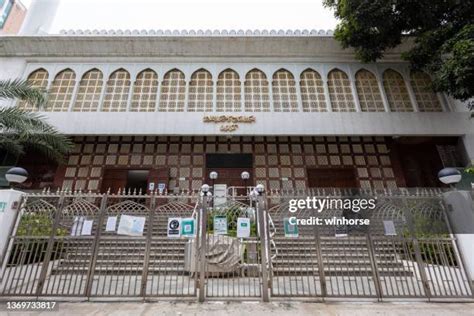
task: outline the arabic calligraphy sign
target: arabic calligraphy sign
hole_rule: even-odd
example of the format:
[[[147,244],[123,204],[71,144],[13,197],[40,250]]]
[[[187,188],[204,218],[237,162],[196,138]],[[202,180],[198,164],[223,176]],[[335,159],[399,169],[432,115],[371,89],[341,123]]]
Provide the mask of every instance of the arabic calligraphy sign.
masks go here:
[[[239,116],[225,115],[222,115],[218,116],[204,116],[203,121],[205,123],[213,123],[220,124],[218,123],[223,123],[225,124],[220,126],[220,131],[225,132],[232,132],[236,131],[239,127],[238,123],[253,123],[257,122],[255,116]]]

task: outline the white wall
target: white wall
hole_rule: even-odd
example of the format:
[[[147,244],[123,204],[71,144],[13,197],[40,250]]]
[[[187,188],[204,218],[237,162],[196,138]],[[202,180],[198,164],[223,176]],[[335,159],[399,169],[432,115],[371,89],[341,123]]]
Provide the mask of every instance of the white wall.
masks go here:
[[[14,225],[16,224],[17,214],[20,210],[20,199],[23,192],[12,190],[0,190],[0,203],[6,203],[5,208],[0,210],[0,263],[3,267],[4,260],[3,255],[5,254],[9,239],[9,235]],[[1,277],[1,270],[0,275]]]
[[[237,112],[227,113],[220,112],[216,113],[162,112],[71,112],[41,112],[47,117],[49,122],[59,128],[63,133],[73,135],[225,135],[229,134],[240,135],[408,135],[436,135],[440,136],[453,135],[464,135],[471,126],[471,122],[467,119],[468,113],[454,112],[445,113],[441,112],[433,113],[369,113],[363,112],[353,113],[278,113],[274,112],[260,113]],[[239,123],[239,129],[232,133],[225,133],[218,130],[222,124],[208,123],[203,123],[203,117],[208,114],[215,115],[252,115],[256,117],[256,123]]]
[[[26,65],[26,60],[23,58],[0,58],[0,80],[5,80],[12,79],[23,78]],[[0,100],[0,106],[4,106],[12,104],[11,101]]]

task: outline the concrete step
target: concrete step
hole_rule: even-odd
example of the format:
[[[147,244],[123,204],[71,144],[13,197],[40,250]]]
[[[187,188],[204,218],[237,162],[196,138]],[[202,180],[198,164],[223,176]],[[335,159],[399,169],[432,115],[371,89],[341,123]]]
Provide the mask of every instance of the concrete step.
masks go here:
[[[336,267],[325,267],[324,272],[326,277],[336,276],[353,277],[373,277],[373,273],[371,267],[365,267],[349,269],[339,269]],[[313,270],[307,269],[303,267],[274,267],[272,271],[274,276],[296,276],[294,277],[309,275],[320,276],[318,269]],[[409,277],[413,276],[412,271],[405,269],[401,268],[396,270],[388,271],[379,271],[379,276],[395,276],[402,277],[404,276]]]

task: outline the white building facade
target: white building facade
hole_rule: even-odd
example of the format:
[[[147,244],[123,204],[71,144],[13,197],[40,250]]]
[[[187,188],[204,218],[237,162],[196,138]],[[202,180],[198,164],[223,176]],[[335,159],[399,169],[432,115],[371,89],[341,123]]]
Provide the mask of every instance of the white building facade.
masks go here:
[[[96,191],[134,186],[146,189],[163,182],[169,190],[195,190],[208,180],[209,171],[217,170],[222,174],[219,181],[230,186],[241,186],[239,176],[242,171],[251,172],[250,184],[262,183],[272,190],[339,186],[383,189],[411,186],[438,186],[435,173],[444,166],[464,167],[474,160],[474,128],[465,104],[430,90],[430,75],[422,72],[412,72],[399,55],[410,46],[408,42],[389,52],[378,63],[362,64],[356,60],[351,49],[343,50],[330,32],[322,31],[65,31],[58,34],[46,34],[40,22],[28,15],[22,36],[2,36],[0,43],[0,79],[23,78],[48,91],[48,104],[40,110],[26,103],[4,102],[3,106],[17,106],[30,111],[38,111],[62,132],[73,137],[76,147],[63,164],[58,166],[42,160],[32,153],[16,162],[35,174],[29,188],[64,187],[77,190]],[[137,178],[130,173],[143,173]]]

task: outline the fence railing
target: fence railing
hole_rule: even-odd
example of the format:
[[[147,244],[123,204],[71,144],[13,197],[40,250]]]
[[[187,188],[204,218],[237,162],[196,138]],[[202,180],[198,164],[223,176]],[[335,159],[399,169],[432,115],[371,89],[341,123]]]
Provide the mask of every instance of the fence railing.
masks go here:
[[[33,193],[24,196],[15,228],[10,234],[10,242],[1,273],[0,295],[4,297],[22,296],[36,298],[48,296],[98,299],[107,297],[149,299],[165,297],[180,297],[203,301],[207,298],[252,298],[267,301],[274,297],[363,297],[381,300],[387,298],[472,298],[473,292],[454,238],[450,231],[440,191],[420,189],[395,191],[353,190],[271,191],[259,196],[234,199],[231,195],[225,204],[213,205],[211,196],[197,191],[172,194],[157,191],[147,195],[121,191],[116,194],[103,194],[66,191]],[[371,195],[377,198],[377,206],[371,213],[360,213],[360,218],[369,218],[372,225],[368,229],[327,227],[315,225],[298,226],[296,234],[287,234],[287,218],[295,213],[300,218],[314,216],[311,210],[302,208],[296,213],[289,212],[289,200],[310,196],[321,198],[365,197]],[[173,219],[193,219],[194,233],[175,236],[176,228],[171,226]],[[320,218],[344,217],[344,210],[329,207]],[[249,223],[249,233],[241,236],[240,223]],[[387,234],[387,221],[396,233]],[[122,227],[126,220],[133,222]]]

